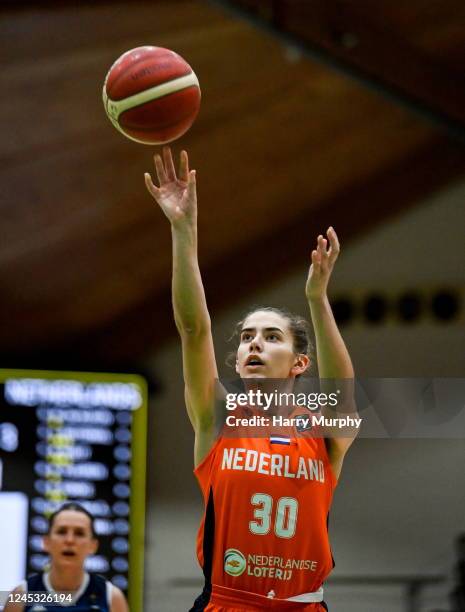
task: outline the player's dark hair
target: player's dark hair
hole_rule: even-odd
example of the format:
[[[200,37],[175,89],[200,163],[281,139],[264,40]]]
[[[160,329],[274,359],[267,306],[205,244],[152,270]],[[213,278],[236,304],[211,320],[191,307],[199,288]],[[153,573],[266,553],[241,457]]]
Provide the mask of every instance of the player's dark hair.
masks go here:
[[[91,534],[93,538],[96,538],[96,535],[94,527],[94,518],[91,513],[87,510],[80,504],[76,502],[67,502],[62,505],[54,512],[53,512],[49,518],[49,523],[48,534],[50,534],[54,521],[58,514],[62,513],[61,512],[70,510],[71,511],[80,512],[86,515],[90,519]]]
[[[237,336],[239,336],[245,321],[248,317],[257,312],[271,312],[280,315],[288,321],[290,330],[293,337],[293,349],[296,354],[304,354],[310,356],[313,352],[313,345],[310,336],[310,326],[307,320],[299,315],[292,313],[286,309],[267,306],[255,306],[244,314],[244,315],[237,323],[234,331],[230,339],[231,340]],[[231,352],[227,358],[227,364],[231,366],[236,356],[236,352]]]

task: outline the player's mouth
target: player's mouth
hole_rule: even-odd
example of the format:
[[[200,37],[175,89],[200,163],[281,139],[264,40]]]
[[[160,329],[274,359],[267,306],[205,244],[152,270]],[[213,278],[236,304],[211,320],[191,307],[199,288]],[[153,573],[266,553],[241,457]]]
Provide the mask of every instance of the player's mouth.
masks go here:
[[[72,550],[65,550],[63,551],[62,552],[62,556],[66,557],[67,558],[72,558],[76,557],[76,552]]]
[[[261,358],[255,355],[250,355],[247,359],[245,363],[245,366],[251,368],[255,368],[260,367],[265,365],[261,359]]]

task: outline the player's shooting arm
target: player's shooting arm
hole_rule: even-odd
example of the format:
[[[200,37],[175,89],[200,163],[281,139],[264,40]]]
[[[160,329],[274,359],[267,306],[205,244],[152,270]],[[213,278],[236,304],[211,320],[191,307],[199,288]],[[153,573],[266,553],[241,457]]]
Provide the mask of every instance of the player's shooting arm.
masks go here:
[[[355,406],[353,402],[353,388],[354,370],[349,353],[336,323],[327,295],[327,286],[340,249],[337,236],[333,228],[329,228],[327,234],[329,242],[329,249],[327,248],[328,242],[324,237],[319,235],[317,249],[312,252],[312,261],[306,287],[306,293],[309,305],[315,336],[318,368],[320,379],[342,379],[347,381],[343,388],[344,402],[344,413],[350,412],[352,417],[356,417]],[[355,430],[351,436],[348,431],[344,429],[344,437],[339,437],[333,434],[328,440],[329,454],[336,471],[340,471],[344,455],[357,435]],[[332,411],[331,417],[337,416]]]
[[[175,322],[181,338],[183,351],[183,366],[187,404],[192,423],[196,431],[208,431],[213,428],[214,412],[213,414],[215,382],[217,372],[211,328],[211,324],[197,258],[196,235],[182,229],[173,231],[173,267],[172,294]]]
[[[163,151],[163,159],[159,156],[155,156],[155,165],[160,187],[155,187],[149,175],[145,175],[146,184],[149,191],[156,200],[171,223],[173,255],[172,296],[175,322],[182,341],[183,367],[187,411],[196,434],[195,447],[195,457],[196,465],[205,456],[214,440],[214,406],[215,380],[218,376],[211,330],[211,324],[198,262],[197,247],[197,208],[195,171],[189,171],[187,153],[182,151],[178,178],[175,171],[170,149],[166,146]]]

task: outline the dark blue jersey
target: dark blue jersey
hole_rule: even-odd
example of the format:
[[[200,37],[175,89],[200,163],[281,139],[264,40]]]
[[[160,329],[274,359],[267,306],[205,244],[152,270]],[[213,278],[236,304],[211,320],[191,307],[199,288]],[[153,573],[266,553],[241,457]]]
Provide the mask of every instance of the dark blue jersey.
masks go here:
[[[68,612],[110,612],[110,607],[111,603],[108,599],[107,593],[108,591],[107,582],[102,576],[86,574],[82,585],[75,595],[75,602],[71,605],[61,605],[43,602],[30,604],[25,606],[25,612],[62,612],[65,610]],[[54,593],[48,578],[48,574],[33,574],[27,580],[27,592],[37,592]]]

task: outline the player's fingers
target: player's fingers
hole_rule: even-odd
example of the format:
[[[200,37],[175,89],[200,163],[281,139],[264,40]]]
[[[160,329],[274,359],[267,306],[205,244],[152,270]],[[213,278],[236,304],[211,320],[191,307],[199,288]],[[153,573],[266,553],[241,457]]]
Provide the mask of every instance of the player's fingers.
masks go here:
[[[169,181],[176,180],[176,174],[174,164],[170,147],[166,146],[163,149],[163,156],[166,174]]]
[[[191,170],[188,175],[188,184],[187,189],[189,198],[194,198],[196,194],[196,172],[195,170]]]
[[[155,166],[157,174],[158,179],[160,186],[167,182],[167,177],[164,166],[163,161],[160,155],[156,154],[154,157]]]
[[[329,227],[327,231],[327,235],[329,240],[330,246],[329,253],[330,259],[333,263],[336,260],[340,251],[340,246],[338,238],[336,233],[333,227]]]
[[[180,155],[179,176],[180,179],[186,182],[188,181],[189,169],[188,158],[187,151],[183,150]]]
[[[313,250],[311,256],[312,263],[315,269],[319,269],[321,262],[321,256],[319,252],[317,250]]]
[[[144,173],[144,177],[146,186],[149,192],[152,195],[157,199],[160,193],[160,189],[156,187],[153,183],[153,182],[149,173]]]
[[[318,235],[318,245],[317,249],[319,253],[320,253],[322,257],[326,257],[328,255],[327,248],[327,241],[322,235]]]

